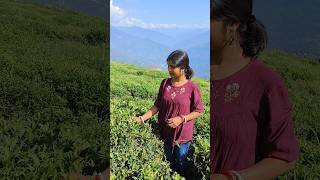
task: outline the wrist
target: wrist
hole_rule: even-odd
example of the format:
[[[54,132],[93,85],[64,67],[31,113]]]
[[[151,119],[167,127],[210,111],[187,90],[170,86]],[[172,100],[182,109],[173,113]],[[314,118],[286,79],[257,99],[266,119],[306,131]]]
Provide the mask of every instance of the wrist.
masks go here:
[[[144,122],[145,120],[143,116],[139,116],[140,122],[144,124]]]
[[[182,115],[178,116],[180,117],[180,123],[178,124],[182,124],[183,122],[183,116]]]
[[[180,115],[181,120],[182,121],[180,122],[185,124],[187,121],[187,120],[186,116],[184,116]]]
[[[245,180],[244,176],[241,174],[240,173],[240,172],[232,170],[231,169],[231,173],[236,177],[236,180]]]
[[[238,171],[230,170],[231,171],[226,171],[221,173],[226,176],[228,179],[229,180],[245,180],[245,179]]]

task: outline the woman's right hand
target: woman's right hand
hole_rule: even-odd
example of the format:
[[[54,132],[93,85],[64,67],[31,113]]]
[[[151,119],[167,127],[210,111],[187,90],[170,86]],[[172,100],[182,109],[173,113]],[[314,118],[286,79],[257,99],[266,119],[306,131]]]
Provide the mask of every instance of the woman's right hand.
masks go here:
[[[132,116],[131,118],[133,121],[141,123],[142,122],[140,118],[135,116]]]

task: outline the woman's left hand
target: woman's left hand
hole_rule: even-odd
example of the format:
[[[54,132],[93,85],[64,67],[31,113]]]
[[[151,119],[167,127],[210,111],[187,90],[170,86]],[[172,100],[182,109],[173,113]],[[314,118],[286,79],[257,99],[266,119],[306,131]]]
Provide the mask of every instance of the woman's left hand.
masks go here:
[[[176,117],[168,119],[167,124],[169,126],[172,128],[175,128],[181,124],[183,120],[181,117]]]

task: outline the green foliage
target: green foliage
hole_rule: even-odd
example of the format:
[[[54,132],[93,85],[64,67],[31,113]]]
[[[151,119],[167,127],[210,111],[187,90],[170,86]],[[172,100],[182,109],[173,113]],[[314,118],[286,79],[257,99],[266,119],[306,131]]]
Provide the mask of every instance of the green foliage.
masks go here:
[[[111,85],[111,138],[110,142],[111,148],[111,160],[112,178],[119,179],[133,178],[140,179],[180,179],[181,177],[170,169],[169,163],[165,160],[163,148],[163,143],[159,138],[159,131],[156,123],[157,119],[155,115],[145,126],[131,121],[130,116],[139,115],[147,111],[153,104],[156,98],[159,88],[161,80],[168,76],[166,72],[152,70],[148,70],[124,63],[115,62],[111,62]],[[199,179],[209,177],[209,157],[210,147],[209,136],[210,132],[209,121],[209,82],[201,79],[193,79],[199,86],[201,90],[205,107],[205,112],[200,118],[196,120],[196,127],[193,141],[188,158],[188,165],[187,170],[191,176]]]
[[[107,72],[103,69],[107,68],[107,61],[102,58],[106,46],[105,42],[106,22],[96,18],[84,16],[57,8],[47,8],[24,1],[1,1],[0,32],[0,133],[0,179],[65,179],[68,172],[79,172],[83,174],[91,174],[95,171],[102,171],[109,165],[108,126],[106,119],[106,114],[108,95],[108,87]]]

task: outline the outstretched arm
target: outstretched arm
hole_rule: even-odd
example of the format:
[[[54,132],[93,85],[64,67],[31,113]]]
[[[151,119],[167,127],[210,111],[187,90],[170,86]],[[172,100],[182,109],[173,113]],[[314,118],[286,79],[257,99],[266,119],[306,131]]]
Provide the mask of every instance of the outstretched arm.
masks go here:
[[[148,111],[141,116],[139,117],[132,117],[133,120],[139,122],[144,122],[149,119],[158,112],[158,108],[156,106],[152,106]]]
[[[264,159],[253,166],[243,170],[239,171],[239,173],[243,176],[245,180],[262,180],[267,179],[265,180],[271,179],[280,175],[293,168],[295,163],[295,161],[291,162],[287,162],[279,159],[271,158],[266,158]]]

